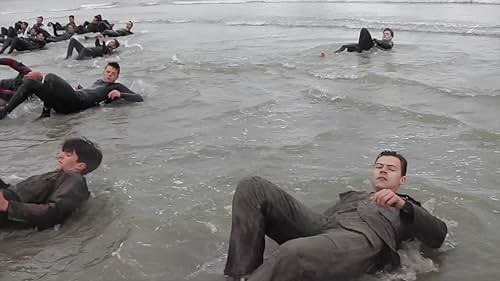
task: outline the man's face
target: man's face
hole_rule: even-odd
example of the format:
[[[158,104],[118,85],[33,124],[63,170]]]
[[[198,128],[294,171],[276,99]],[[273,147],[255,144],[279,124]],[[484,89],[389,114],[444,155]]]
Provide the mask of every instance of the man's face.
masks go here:
[[[127,22],[126,27],[129,31],[133,26],[133,23],[131,22]]]
[[[67,30],[68,33],[75,33],[75,29],[73,25],[68,25]]]
[[[37,17],[36,20],[37,24],[42,24],[43,20],[43,18],[41,17]]]
[[[383,32],[383,39],[384,41],[388,41],[392,40],[393,36],[392,38],[391,32],[386,30],[386,31]]]
[[[73,151],[62,151],[58,153],[57,157],[57,161],[56,170],[61,171],[66,171],[81,172],[86,168],[86,164],[81,162],[78,162],[78,155]]]
[[[69,16],[71,17],[68,18],[70,23],[73,23],[74,21],[74,17]]]
[[[114,68],[110,66],[106,66],[103,73],[103,81],[109,83],[113,83],[117,80],[119,76],[118,71]]]
[[[372,173],[372,183],[376,191],[383,189],[389,189],[395,192],[399,189],[400,185],[404,184],[406,177],[401,175],[401,162],[398,157],[390,156],[381,156],[374,165]]]
[[[110,40],[107,44],[108,47],[113,50],[116,49],[116,41],[114,40]]]

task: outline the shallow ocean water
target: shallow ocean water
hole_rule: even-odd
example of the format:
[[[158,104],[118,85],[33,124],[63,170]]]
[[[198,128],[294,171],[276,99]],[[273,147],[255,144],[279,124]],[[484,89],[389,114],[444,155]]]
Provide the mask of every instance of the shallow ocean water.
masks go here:
[[[231,197],[238,180],[247,175],[260,175],[272,180],[310,206],[320,210],[337,200],[337,194],[350,189],[368,190],[371,163],[378,152],[386,148],[401,151],[409,161],[409,182],[402,189],[447,223],[450,232],[441,250],[429,255],[419,252],[416,243],[405,244],[401,252],[404,267],[396,273],[362,277],[362,280],[496,280],[500,271],[499,228],[500,124],[498,120],[500,105],[500,1],[494,1],[167,1],[43,1],[2,0],[0,26],[22,19],[32,23],[39,14],[49,21],[65,22],[69,13],[80,23],[98,13],[119,26],[133,19],[135,35],[119,38],[122,46],[114,56],[85,61],[63,60],[67,42],[51,43],[45,50],[12,55],[36,71],[57,73],[73,84],[88,85],[99,78],[107,61],[118,61],[122,66],[120,81],[146,97],[144,103],[103,106],[68,116],[58,115],[34,122],[42,107],[36,100],[25,104],[0,123],[0,176],[11,183],[52,169],[63,138],[81,134],[97,142],[104,151],[104,165],[87,177],[93,198],[64,225],[45,231],[26,230],[0,231],[0,280],[178,280],[221,281],[230,229]],[[359,29],[366,26],[377,39],[386,25],[395,30],[394,51],[357,54],[332,54],[341,44],[356,41]],[[0,78],[14,77],[12,70],[1,67]]]

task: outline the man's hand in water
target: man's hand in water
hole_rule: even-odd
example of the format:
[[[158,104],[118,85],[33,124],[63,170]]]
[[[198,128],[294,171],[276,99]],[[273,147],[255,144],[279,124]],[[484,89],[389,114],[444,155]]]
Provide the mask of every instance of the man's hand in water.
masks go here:
[[[116,90],[113,90],[108,93],[108,97],[110,100],[114,100],[120,98],[121,96],[121,92],[115,89]]]
[[[385,207],[394,207],[398,209],[404,208],[403,207],[406,202],[406,201],[397,195],[396,193],[389,189],[382,189],[370,195],[370,200],[380,206]]]
[[[0,212],[4,212],[7,211],[9,204],[9,203],[5,198],[2,191],[1,193],[0,191]]]

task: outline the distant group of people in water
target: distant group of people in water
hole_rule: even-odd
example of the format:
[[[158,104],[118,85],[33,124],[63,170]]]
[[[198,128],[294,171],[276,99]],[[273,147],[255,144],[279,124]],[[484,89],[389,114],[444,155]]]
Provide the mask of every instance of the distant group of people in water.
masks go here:
[[[78,52],[77,59],[82,59],[100,57],[110,54],[121,45],[116,38],[114,38],[105,43],[105,37],[115,37],[124,36],[132,34],[133,22],[128,21],[123,28],[114,30],[114,24],[110,23],[99,14],[93,17],[90,22],[86,21],[81,25],[76,24],[74,15],[69,15],[67,24],[63,25],[58,22],[54,23],[50,22],[46,25],[43,16],[36,17],[36,23],[31,26],[26,21],[17,21],[13,26],[7,27],[1,27],[0,40],[1,45],[0,54],[3,54],[6,50],[9,55],[15,50],[20,51],[30,51],[44,48],[49,43],[70,40],[67,51],[66,58],[70,58],[74,49]],[[76,34],[85,34],[87,33],[96,33],[95,47],[85,47],[76,39],[72,36]]]
[[[40,117],[48,117],[53,109],[57,113],[67,114],[83,110],[97,105],[103,102],[108,103],[118,99],[135,102],[140,102],[144,98],[123,85],[115,82],[118,78],[120,73],[120,65],[115,62],[108,63],[104,70],[102,79],[98,80],[88,88],[84,88],[80,85],[74,88],[67,82],[57,75],[50,73],[45,76],[39,72],[33,71],[22,63],[12,58],[0,58],[0,65],[9,66],[18,73],[15,77],[0,80],[0,119],[4,118],[18,106],[32,96],[37,96],[43,103],[43,109]],[[133,22],[128,20],[124,28],[113,30],[114,25],[103,19],[101,15],[94,16],[91,22],[86,22],[82,25],[76,25],[74,15],[69,15],[67,24],[63,26],[58,22],[45,25],[42,16],[37,17],[36,23],[29,28],[28,23],[21,21],[16,22],[13,26],[6,28],[2,26],[0,41],[3,45],[0,51],[1,55],[8,47],[11,54],[15,50],[33,50],[42,48],[49,42],[56,42],[69,39],[66,55],[66,59],[71,58],[75,50],[78,54],[76,59],[84,59],[98,57],[111,54],[121,44],[114,38],[105,42],[105,37],[111,37],[124,36],[132,34]],[[73,36],[75,34],[85,34],[89,37],[95,37],[95,47],[86,47]],[[57,33],[62,30],[62,34]]]
[[[447,226],[443,221],[429,213],[420,203],[409,196],[397,192],[406,180],[407,160],[400,154],[393,151],[382,151],[375,159],[372,169],[372,192],[351,191],[340,194],[338,202],[322,213],[316,213],[271,182],[259,177],[248,177],[239,182],[234,193],[232,207],[232,222],[228,253],[224,273],[226,280],[270,281],[297,281],[344,280],[349,277],[390,267],[397,268],[401,263],[398,251],[401,241],[417,238],[430,248],[440,248],[447,234]],[[36,227],[41,230],[61,223],[88,200],[90,195],[84,175],[96,169],[102,161],[102,153],[98,146],[86,138],[72,138],[65,140],[58,155],[55,171],[33,176],[14,185],[9,184],[0,179],[0,228],[18,224]],[[85,89],[80,85],[74,87],[60,77],[52,73],[44,75],[11,58],[0,58],[0,65],[9,66],[17,72],[16,77],[0,80],[0,120],[5,117],[31,96],[36,96],[44,103],[40,117],[49,117],[52,111],[62,114],[69,114],[120,99],[131,102],[141,102],[144,98],[117,81],[120,73],[120,64],[110,61],[105,67],[101,78]],[[89,23],[77,26],[72,15],[67,25],[53,24],[53,33],[48,35],[42,17],[37,18],[37,22],[29,31],[26,22],[16,23],[14,27],[2,30],[4,46],[0,53],[10,46],[9,52],[43,46],[47,43],[70,39],[66,58],[70,58],[76,49],[79,59],[105,55],[118,47],[119,43],[115,39],[104,44],[104,36],[122,36],[130,34],[133,24],[130,20],[125,29],[112,30],[112,25],[98,15]],[[392,39],[395,33],[390,29],[384,29],[382,40],[373,39],[367,29],[362,28],[358,43],[342,45],[336,52],[362,52],[375,47],[390,50],[393,46]],[[96,38],[96,47],[86,48],[71,35],[88,32],[100,32]],[[281,245],[267,260],[263,258],[266,235]],[[65,30],[64,34],[58,35],[57,30]]]

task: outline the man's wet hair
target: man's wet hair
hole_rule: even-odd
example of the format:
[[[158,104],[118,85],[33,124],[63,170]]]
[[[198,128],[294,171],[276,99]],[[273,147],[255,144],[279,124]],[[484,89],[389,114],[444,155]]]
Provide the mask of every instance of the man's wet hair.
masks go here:
[[[120,73],[120,65],[116,62],[109,62],[106,66],[106,67],[109,66],[117,70],[118,74]]]
[[[395,157],[399,159],[401,163],[401,174],[402,176],[406,176],[407,170],[407,160],[402,155],[395,151],[388,150],[384,150],[386,151],[383,151],[376,157],[375,162],[381,157],[384,156],[391,156]]]
[[[394,33],[392,29],[388,28],[385,28],[383,31],[383,32],[388,31],[391,33],[391,37],[394,37]]]
[[[86,164],[86,169],[82,171],[82,174],[86,174],[91,172],[97,168],[100,164],[102,160],[102,153],[98,146],[91,141],[83,137],[76,138],[72,138],[65,140],[62,147],[62,151],[69,152],[74,152],[78,158],[78,162]]]

